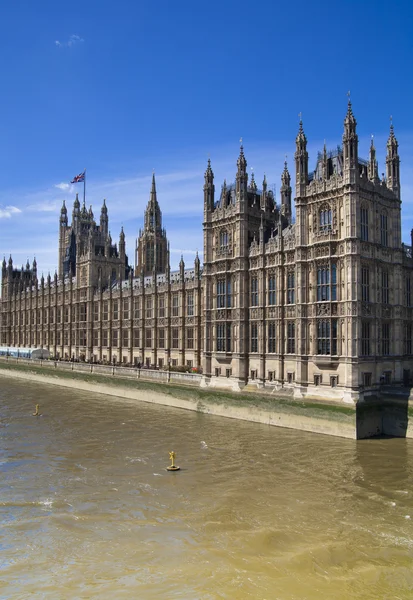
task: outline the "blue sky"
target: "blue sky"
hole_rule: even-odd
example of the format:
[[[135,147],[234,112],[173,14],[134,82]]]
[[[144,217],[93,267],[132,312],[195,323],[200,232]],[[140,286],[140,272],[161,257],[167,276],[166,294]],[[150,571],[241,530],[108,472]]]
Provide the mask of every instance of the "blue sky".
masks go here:
[[[371,134],[375,135],[380,174],[384,169],[384,155],[391,114],[400,146],[403,211],[403,240],[409,244],[413,218],[413,6],[412,2],[373,0],[333,2],[225,1],[114,0],[52,1],[14,0],[0,5],[0,59],[2,82],[0,101],[0,254],[11,253],[17,265],[36,256],[40,272],[54,271],[57,265],[58,216],[64,197],[70,213],[76,191],[82,192],[82,185],[68,186],[70,179],[87,167],[87,200],[98,218],[103,198],[107,201],[112,238],[116,240],[123,223],[130,260],[133,264],[135,242],[149,195],[151,175],[155,168],[159,201],[172,250],[171,265],[176,268],[182,251],[187,264],[193,261],[196,250],[202,251],[202,186],[207,157],[211,157],[218,190],[222,180],[233,181],[241,135],[248,163],[260,183],[265,171],[268,181],[278,186],[286,153],[291,171],[300,111],[309,143],[310,169],[315,167],[316,150],[340,144],[347,101],[346,91],[350,90],[360,141],[360,156],[366,156]]]

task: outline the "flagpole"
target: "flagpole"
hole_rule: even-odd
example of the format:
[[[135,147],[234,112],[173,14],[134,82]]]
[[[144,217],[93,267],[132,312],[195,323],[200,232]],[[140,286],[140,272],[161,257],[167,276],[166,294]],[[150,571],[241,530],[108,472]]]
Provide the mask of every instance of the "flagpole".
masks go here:
[[[84,171],[84,200],[83,198],[84,202],[84,206],[85,204],[85,196],[86,180],[86,168]]]

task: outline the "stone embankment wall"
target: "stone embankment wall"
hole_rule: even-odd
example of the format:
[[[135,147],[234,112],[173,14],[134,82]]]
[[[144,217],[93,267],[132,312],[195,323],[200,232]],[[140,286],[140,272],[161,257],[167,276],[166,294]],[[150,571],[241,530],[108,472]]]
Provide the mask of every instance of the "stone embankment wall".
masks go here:
[[[324,402],[304,402],[269,394],[261,395],[253,392],[235,393],[199,388],[198,375],[158,371],[152,372],[141,370],[80,364],[46,361],[42,364],[20,359],[3,360],[0,363],[0,376],[16,378],[46,384],[61,386],[114,397],[130,402],[141,401],[158,404],[220,416],[306,431],[355,439],[356,435],[356,412],[354,407],[345,406]],[[152,373],[156,373],[159,378],[155,382]],[[152,381],[147,381],[149,372]]]

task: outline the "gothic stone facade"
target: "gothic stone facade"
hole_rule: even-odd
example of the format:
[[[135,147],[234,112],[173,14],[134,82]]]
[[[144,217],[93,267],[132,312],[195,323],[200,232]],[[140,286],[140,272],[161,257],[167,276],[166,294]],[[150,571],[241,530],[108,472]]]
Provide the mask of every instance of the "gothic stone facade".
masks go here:
[[[170,272],[169,248],[157,199],[154,176],[144,224],[136,245],[135,271],[129,266],[122,229],[118,246],[113,244],[108,230],[108,215],[104,202],[98,226],[92,212],[75,200],[70,227],[65,204],[61,210],[59,242],[59,274],[38,280],[36,262],[19,270],[2,261],[1,344],[12,346],[45,346],[57,357],[120,363],[202,367],[204,385],[240,389],[247,384],[273,389],[290,388],[295,397],[322,397],[353,402],[362,393],[374,392],[381,383],[410,384],[413,373],[412,327],[412,249],[401,242],[401,205],[398,145],[392,124],[387,144],[386,175],[379,179],[376,152],[372,141],[368,160],[359,159],[356,121],[349,101],[341,147],[318,154],[315,171],[308,173],[307,141],[301,120],[296,142],[295,223],[292,217],[292,192],[287,163],[282,174],[279,205],[264,179],[261,190],[247,172],[247,161],[241,144],[234,184],[223,184],[219,197],[215,197],[214,177],[210,161],[204,176],[204,264],[202,270],[198,257],[189,271],[181,260],[178,272]]]

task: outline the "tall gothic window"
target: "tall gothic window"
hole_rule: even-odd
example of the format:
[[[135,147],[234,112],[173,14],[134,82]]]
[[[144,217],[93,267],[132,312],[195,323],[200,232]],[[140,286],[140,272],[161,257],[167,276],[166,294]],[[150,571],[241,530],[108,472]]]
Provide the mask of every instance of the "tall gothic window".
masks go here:
[[[384,357],[390,354],[390,324],[388,323],[383,323],[381,329],[381,335],[382,333],[381,342],[381,353]]]
[[[231,323],[220,323],[216,325],[216,347],[218,352],[231,352]]]
[[[382,272],[382,278],[381,295],[382,303],[384,304],[388,304],[389,302],[389,276],[388,271],[383,269]]]
[[[179,316],[179,295],[177,294],[173,294],[172,299],[172,316]]]
[[[218,281],[217,279],[216,290],[216,296],[217,308],[225,308],[226,304],[226,280],[224,279],[219,279]]]
[[[323,355],[337,355],[337,319],[332,319],[330,320],[322,320],[318,321],[317,326],[317,353]]]
[[[368,302],[370,301],[369,294],[369,269],[366,267],[362,267],[361,270],[361,283],[362,301],[364,302]]]
[[[187,332],[187,341],[186,348],[189,349],[193,349],[194,347],[194,328],[193,327],[187,328],[186,334]]]
[[[290,354],[295,354],[295,323],[292,321],[288,321],[287,324],[287,353]]]
[[[337,298],[337,281],[336,264],[332,264],[330,269],[330,266],[323,266],[317,269],[317,300],[318,302],[331,300],[336,302]]]
[[[258,323],[254,322],[252,323],[251,324],[251,352],[255,353],[258,352]]]
[[[360,236],[362,241],[368,241],[369,238],[368,233],[368,209],[363,207],[360,210]]]
[[[123,318],[124,320],[128,320],[129,318],[129,298],[124,298],[123,301]]]
[[[275,353],[276,351],[276,322],[271,320],[268,324],[268,353]]]
[[[325,232],[330,231],[332,228],[332,212],[330,208],[328,207],[324,207],[326,208],[321,209],[319,215],[320,219],[319,220],[320,227],[320,231]]]
[[[364,356],[369,356],[370,354],[370,322],[366,321],[362,321],[361,343],[361,355]]]
[[[409,275],[407,275],[405,279],[405,303],[407,307],[411,307],[411,279]]]
[[[148,297],[146,297],[146,318],[152,318],[152,312],[153,308],[152,297],[150,296]]]
[[[187,293],[187,299],[186,297],[187,303],[187,316],[193,316],[194,314],[194,292],[192,291]]]
[[[221,250],[224,250],[228,248],[229,242],[229,236],[227,231],[225,230],[226,231],[221,231],[219,235],[219,245]]]
[[[139,319],[140,317],[140,298],[135,298],[134,301],[134,319]]]
[[[380,216],[380,235],[381,245],[387,247],[388,245],[388,222],[387,215],[383,213]]]
[[[295,273],[292,271],[287,273],[287,304],[294,304],[295,302]]]
[[[172,328],[172,348],[174,349],[178,349],[179,347],[179,328]]]
[[[231,308],[232,302],[232,294],[231,285],[231,281],[228,277],[227,282],[227,308]]]
[[[165,297],[164,295],[160,295],[158,298],[158,316],[161,318],[165,317]]]
[[[119,318],[119,307],[118,302],[116,299],[113,303],[113,319],[116,320]]]
[[[269,277],[268,282],[268,305],[275,305],[276,303],[276,281],[275,274],[271,274]]]
[[[258,306],[258,278],[254,276],[251,280],[251,306]]]
[[[409,321],[404,324],[404,355],[412,355],[412,325]]]
[[[165,348],[165,330],[164,328],[160,328],[159,330],[158,328],[158,348],[163,349]]]

